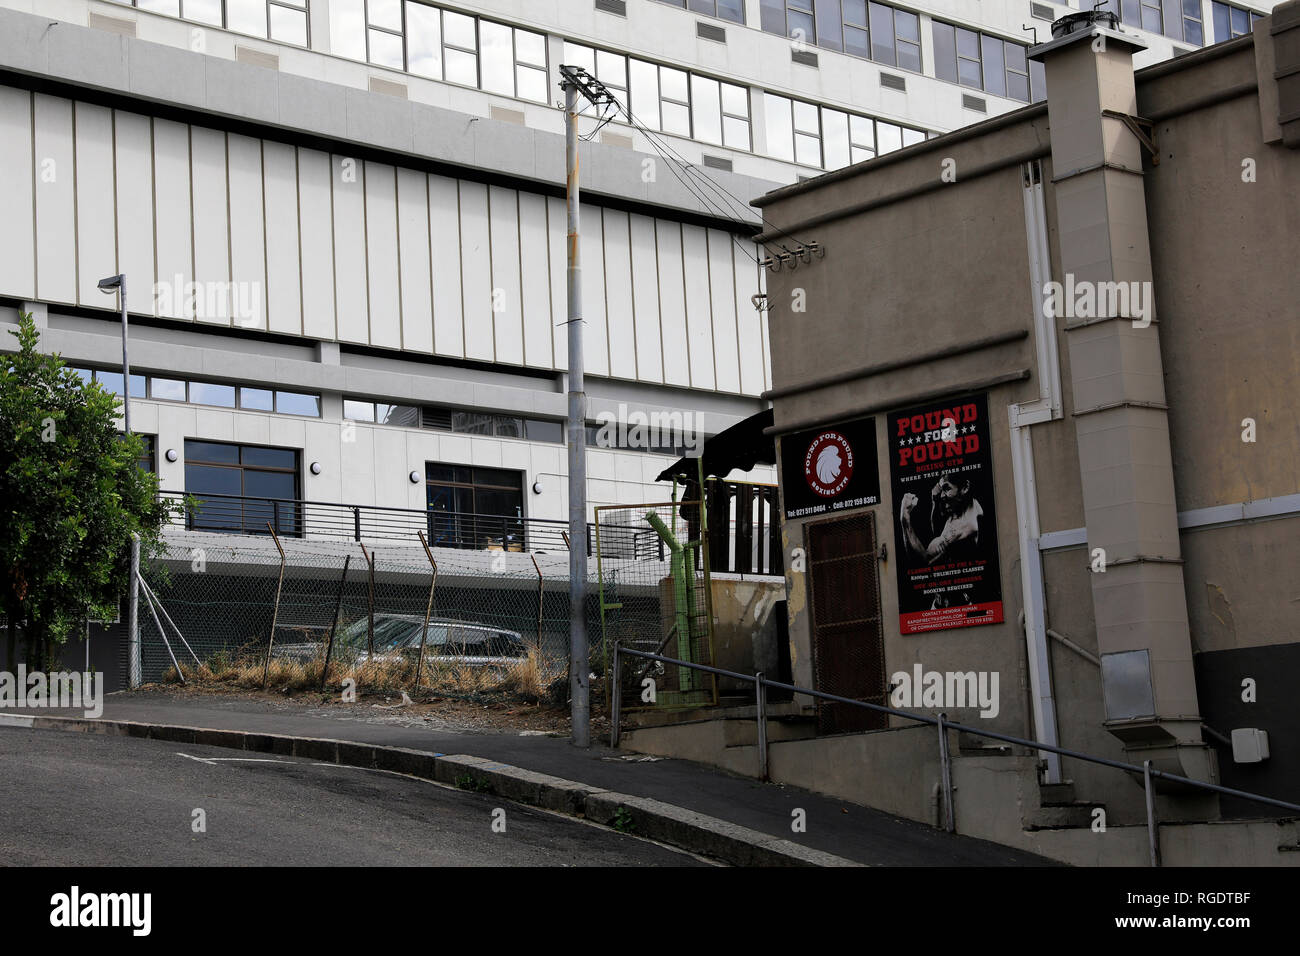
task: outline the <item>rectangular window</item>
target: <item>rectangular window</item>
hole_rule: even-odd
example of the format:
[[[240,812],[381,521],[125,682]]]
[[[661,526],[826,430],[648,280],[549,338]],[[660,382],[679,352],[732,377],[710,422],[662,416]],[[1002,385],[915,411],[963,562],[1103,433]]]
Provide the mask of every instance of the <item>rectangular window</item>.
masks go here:
[[[658,0],[660,2],[697,13],[742,24],[745,22],[744,15],[744,0],[688,0]]]
[[[938,21],[932,21],[936,78],[1026,102],[1045,94],[1037,86],[1031,91],[1031,72],[1037,74],[1027,59],[1027,46]]]
[[[228,408],[235,408],[236,391],[234,386],[222,385],[199,382],[191,382],[189,388],[189,400],[193,403]]]
[[[887,6],[872,2],[869,6],[870,32],[872,60],[890,65],[896,65],[894,26],[893,28],[893,9]]]
[[[283,391],[275,391],[275,412],[282,414],[288,414],[312,417],[320,417],[320,401],[319,396],[315,395]]]
[[[514,61],[511,27],[484,20],[479,22],[479,50],[481,74],[481,87],[484,91],[512,96],[515,90]]]
[[[280,535],[301,536],[302,529],[299,495],[298,450],[229,444],[186,439],[185,444],[185,492],[198,498],[198,507],[189,512],[187,525],[190,529],[255,534],[266,534],[268,522]]]
[[[521,551],[526,549],[523,521],[523,472],[500,469],[426,463],[426,478],[429,539],[432,546],[493,550]]]
[[[1261,15],[1246,9],[1214,0],[1211,5],[1214,28],[1214,42],[1223,42],[1249,33],[1255,20],[1259,19]]]
[[[688,74],[684,71],[660,66],[659,71],[661,128],[664,132],[687,137],[691,136],[689,89],[688,91]]]
[[[409,72],[437,80],[443,78],[442,66],[441,17],[439,9],[409,0],[406,4],[406,28],[407,68]]]
[[[474,87],[478,87],[478,50],[475,18],[444,10],[442,21],[444,68],[444,78],[449,82]]]

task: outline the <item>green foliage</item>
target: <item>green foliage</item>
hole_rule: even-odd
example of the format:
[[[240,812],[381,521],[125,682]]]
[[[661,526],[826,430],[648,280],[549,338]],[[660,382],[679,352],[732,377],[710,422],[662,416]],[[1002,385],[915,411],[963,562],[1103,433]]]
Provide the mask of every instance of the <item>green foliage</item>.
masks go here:
[[[30,315],[22,312],[18,330],[9,332],[18,340],[18,352],[0,355],[0,574],[0,604],[9,621],[23,628],[29,654],[44,666],[52,662],[53,651],[86,617],[111,618],[128,585],[131,534],[139,533],[144,557],[159,551],[161,529],[169,515],[169,506],[159,499],[157,477],[136,465],[146,446],[138,435],[123,436],[117,431],[118,398],[95,383],[85,382],[57,356],[39,352],[39,335]],[[10,657],[13,651],[13,630],[10,626]]]
[[[618,832],[625,833],[633,833],[635,830],[635,824],[631,812],[625,807],[620,806],[616,810],[612,822],[614,827]]]

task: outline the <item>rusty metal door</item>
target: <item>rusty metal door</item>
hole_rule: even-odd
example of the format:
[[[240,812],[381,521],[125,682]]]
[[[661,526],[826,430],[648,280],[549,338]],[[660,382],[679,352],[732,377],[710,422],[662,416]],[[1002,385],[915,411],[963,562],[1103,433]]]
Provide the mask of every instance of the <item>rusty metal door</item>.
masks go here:
[[[812,654],[814,688],[837,696],[887,705],[887,684],[884,658],[874,513],[866,512],[806,525],[811,606]],[[864,708],[818,701],[818,733],[825,734],[880,729],[888,726],[886,715]]]

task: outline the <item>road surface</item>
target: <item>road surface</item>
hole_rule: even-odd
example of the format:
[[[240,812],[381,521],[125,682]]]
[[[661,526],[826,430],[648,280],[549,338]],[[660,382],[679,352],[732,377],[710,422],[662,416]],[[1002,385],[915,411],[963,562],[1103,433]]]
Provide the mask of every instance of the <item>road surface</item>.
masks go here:
[[[510,803],[490,795],[457,790],[395,774],[267,755],[241,755],[238,751],[133,738],[0,727],[0,859],[7,865],[141,865],[186,866],[225,865],[657,866],[704,865],[688,854],[566,817]],[[206,831],[194,830],[200,818]]]

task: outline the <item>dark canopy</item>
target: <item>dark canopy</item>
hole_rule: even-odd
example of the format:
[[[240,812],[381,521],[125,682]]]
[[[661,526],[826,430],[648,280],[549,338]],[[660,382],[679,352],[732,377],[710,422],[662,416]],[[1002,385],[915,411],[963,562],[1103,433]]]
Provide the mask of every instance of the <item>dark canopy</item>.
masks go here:
[[[758,464],[776,464],[774,437],[763,433],[774,424],[773,411],[769,408],[737,423],[704,441],[701,455],[705,477],[724,476],[733,470],[748,471]],[[683,477],[694,480],[699,477],[699,462],[696,457],[688,456],[680,459],[658,475],[657,480],[662,481]]]

